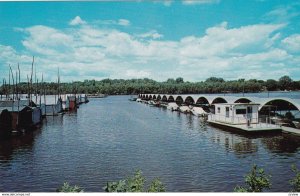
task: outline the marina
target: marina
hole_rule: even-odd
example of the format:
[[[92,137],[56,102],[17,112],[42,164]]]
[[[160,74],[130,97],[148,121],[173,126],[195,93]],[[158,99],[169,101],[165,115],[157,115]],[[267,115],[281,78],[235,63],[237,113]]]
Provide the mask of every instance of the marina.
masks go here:
[[[27,2],[11,1],[0,3],[0,100],[0,193],[31,196],[34,192],[50,193],[59,192],[77,193],[114,192],[250,192],[283,192],[293,196],[293,192],[300,192],[300,51],[300,3],[293,0],[278,1],[262,0],[239,1],[229,0],[135,0],[131,1],[99,0],[93,1],[58,1]]]
[[[293,174],[290,166],[295,163],[299,168],[300,150],[300,136],[279,132],[275,132],[263,134],[246,134],[212,126],[194,115],[174,112],[163,107],[156,107],[129,101],[130,96],[109,96],[104,99],[90,98],[88,104],[82,104],[76,112],[64,113],[66,115],[52,116],[42,120],[42,125],[35,130],[12,138],[0,141],[0,172],[2,177],[0,181],[0,191],[15,191],[52,192],[65,181],[84,187],[85,192],[102,192],[106,183],[125,177],[137,169],[141,169],[145,177],[150,180],[158,177],[166,186],[168,192],[211,192],[232,192],[236,185],[242,183],[245,175],[254,163],[265,169],[266,172],[272,175],[271,183],[277,185],[270,188],[272,192],[289,190],[289,181]]]

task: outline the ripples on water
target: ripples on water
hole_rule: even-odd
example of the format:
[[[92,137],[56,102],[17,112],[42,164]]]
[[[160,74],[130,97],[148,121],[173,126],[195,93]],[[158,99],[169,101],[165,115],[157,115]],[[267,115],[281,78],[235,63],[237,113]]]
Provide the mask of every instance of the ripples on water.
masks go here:
[[[87,191],[100,192],[107,181],[116,181],[134,173],[135,169],[141,169],[147,180],[159,177],[166,186],[168,191],[195,191],[199,192],[220,191],[232,191],[236,185],[242,185],[246,173],[250,171],[252,164],[257,164],[272,175],[272,191],[290,191],[289,180],[293,177],[290,164],[296,164],[300,169],[300,137],[288,134],[276,134],[260,136],[251,136],[238,134],[209,126],[196,117],[138,103],[128,101],[129,96],[113,96],[102,99],[93,99],[87,104],[81,105],[77,112],[55,117],[48,117],[39,129],[31,133],[0,142],[0,191],[40,191],[44,192],[53,191],[66,181],[79,185]]]

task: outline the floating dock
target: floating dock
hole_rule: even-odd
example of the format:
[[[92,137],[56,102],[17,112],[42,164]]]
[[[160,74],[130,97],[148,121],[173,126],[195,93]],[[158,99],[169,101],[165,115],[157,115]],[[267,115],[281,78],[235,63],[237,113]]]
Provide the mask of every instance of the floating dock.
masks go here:
[[[267,132],[276,131],[282,131],[282,128],[278,125],[270,124],[266,123],[252,124],[249,126],[245,124],[230,124],[222,122],[215,121],[209,120],[207,120],[208,123],[215,126],[219,127],[226,128],[243,131],[250,132]]]

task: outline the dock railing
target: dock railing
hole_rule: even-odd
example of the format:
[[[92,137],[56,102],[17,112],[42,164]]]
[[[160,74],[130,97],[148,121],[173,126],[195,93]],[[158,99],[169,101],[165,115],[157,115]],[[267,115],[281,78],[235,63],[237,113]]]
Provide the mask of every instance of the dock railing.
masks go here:
[[[218,122],[225,123],[233,125],[244,125],[248,127],[258,128],[261,127],[280,127],[280,124],[273,120],[272,121],[272,117],[268,116],[261,115],[257,118],[247,118],[246,116],[244,117],[228,117],[224,115],[209,114],[208,116],[208,120]]]

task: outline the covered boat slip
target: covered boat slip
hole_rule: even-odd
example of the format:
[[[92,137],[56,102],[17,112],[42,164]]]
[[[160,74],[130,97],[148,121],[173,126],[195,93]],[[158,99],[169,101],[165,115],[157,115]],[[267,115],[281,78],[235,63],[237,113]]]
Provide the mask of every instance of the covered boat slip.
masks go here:
[[[6,131],[10,132],[14,130],[27,129],[29,129],[35,126],[41,122],[41,109],[38,107],[32,102],[28,100],[20,100],[14,101],[10,100],[6,100],[4,101],[0,101],[1,121],[1,125],[5,126],[7,128],[5,128],[1,126],[2,131]]]
[[[42,115],[43,116],[53,116],[58,115],[61,111],[62,113],[62,102],[60,97],[54,95],[38,96],[40,95],[34,96],[33,94],[32,99],[32,100],[36,101],[36,102],[41,109]]]
[[[63,94],[58,96],[56,95],[34,96],[32,99],[37,101],[41,108],[43,117],[44,116],[55,116],[60,114],[64,112],[65,111],[72,110],[78,107],[79,104],[86,103],[88,102],[88,97],[84,94],[80,94],[76,95],[72,94]]]

